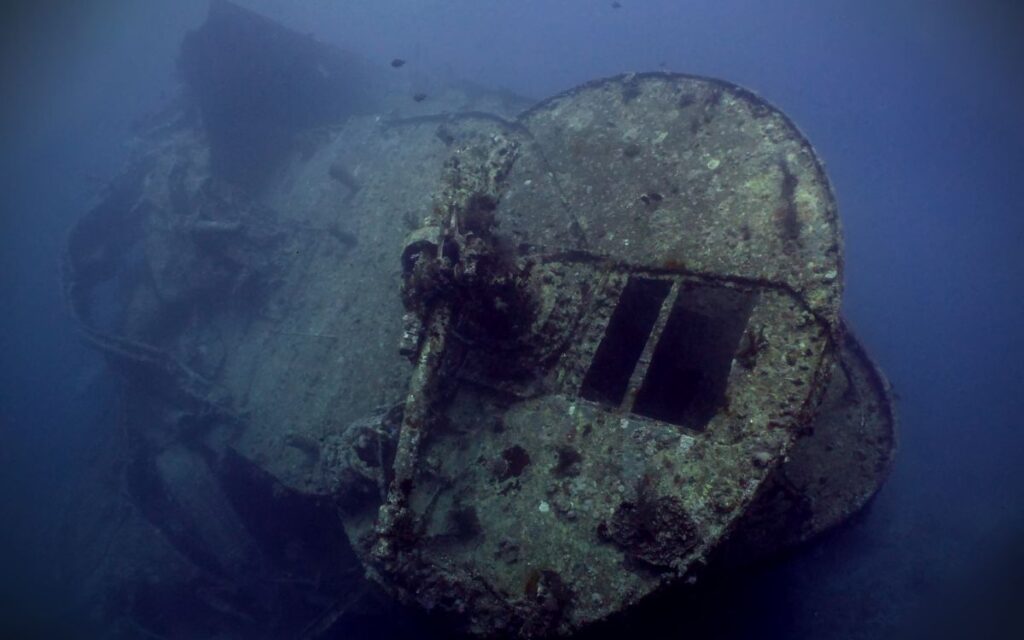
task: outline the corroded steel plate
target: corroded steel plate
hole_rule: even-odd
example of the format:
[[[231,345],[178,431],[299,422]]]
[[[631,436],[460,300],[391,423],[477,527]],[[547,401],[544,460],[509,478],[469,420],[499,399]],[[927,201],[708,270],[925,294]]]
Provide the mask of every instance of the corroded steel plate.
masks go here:
[[[758,497],[737,525],[735,532],[719,554],[724,562],[734,565],[769,556],[805,542],[841,524],[863,509],[879,490],[887,477],[895,455],[897,422],[891,388],[884,375],[871,360],[855,336],[846,328],[839,358],[820,411],[810,427],[808,434],[797,441],[786,460],[765,485]]]
[[[407,290],[406,305],[424,318],[425,333],[408,400],[386,416],[356,425],[337,443],[333,476],[342,494],[366,496],[346,504],[346,526],[375,577],[405,599],[454,616],[470,631],[534,636],[568,632],[620,610],[661,586],[694,574],[749,505],[815,413],[832,370],[841,282],[841,244],[832,193],[810,146],[781,114],[748,92],[714,80],[659,74],[621,77],[589,84],[528,110],[503,136],[482,137],[456,150],[442,181],[430,229],[442,229],[429,272],[453,274]],[[490,279],[481,266],[499,264],[501,273]],[[483,209],[493,222],[468,224]]]

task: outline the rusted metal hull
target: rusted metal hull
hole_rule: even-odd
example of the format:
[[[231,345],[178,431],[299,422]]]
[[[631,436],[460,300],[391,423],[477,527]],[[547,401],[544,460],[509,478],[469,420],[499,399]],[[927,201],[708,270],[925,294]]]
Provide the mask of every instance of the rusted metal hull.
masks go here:
[[[840,321],[842,246],[836,203],[814,150],[785,116],[748,91],[718,80],[661,73],[627,75],[593,82],[533,106],[455,88],[423,104],[376,95],[388,116],[352,110],[288,133],[258,185],[224,176],[210,154],[209,122],[174,117],[147,134],[132,165],[70,235],[64,273],[68,304],[87,338],[145,393],[152,410],[135,418],[129,434],[172,484],[198,464],[184,449],[211,459],[243,459],[288,493],[338,505],[349,540],[370,576],[390,593],[446,617],[475,634],[533,637],[571,633],[629,607],[657,589],[800,543],[843,521],[865,505],[885,478],[894,446],[895,419],[887,383]],[[310,636],[325,632],[345,614],[341,605],[310,622]],[[206,535],[212,556],[230,553],[221,533]]]

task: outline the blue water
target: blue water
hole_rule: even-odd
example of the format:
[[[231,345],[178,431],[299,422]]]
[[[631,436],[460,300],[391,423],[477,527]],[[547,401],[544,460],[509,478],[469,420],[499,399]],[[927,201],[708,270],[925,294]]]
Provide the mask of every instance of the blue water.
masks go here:
[[[727,622],[702,621],[711,637],[868,638],[905,636],[936,602],[960,602],[997,584],[987,568],[1003,566],[1024,540],[1024,218],[1024,25],[1020,13],[997,2],[721,0],[717,2],[621,0],[621,8],[590,0],[435,0],[315,1],[253,0],[239,4],[384,64],[399,56],[425,69],[540,98],[594,78],[628,71],[664,69],[720,77],[751,88],[788,113],[824,158],[838,197],[847,245],[845,313],[891,379],[900,398],[900,452],[891,479],[859,522],[780,563],[751,571],[722,595],[732,609]],[[124,161],[132,120],[160,106],[175,91],[174,62],[181,36],[202,22],[206,8],[201,0],[153,2],[31,3],[2,10],[3,97],[0,146],[0,575],[0,633],[16,617],[33,619],[39,634],[92,634],[64,609],[67,587],[54,579],[50,533],[63,512],[105,399],[113,391],[97,356],[83,346],[64,312],[58,281],[59,256],[65,232]],[[688,624],[652,612],[654,636],[679,637]],[[967,605],[964,615],[984,615]]]

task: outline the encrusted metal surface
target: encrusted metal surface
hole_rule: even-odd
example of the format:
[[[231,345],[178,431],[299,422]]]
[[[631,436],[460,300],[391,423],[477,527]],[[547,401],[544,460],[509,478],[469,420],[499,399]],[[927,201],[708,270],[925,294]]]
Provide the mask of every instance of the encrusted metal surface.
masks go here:
[[[831,193],[810,148],[784,118],[749,94],[702,78],[658,75],[623,77],[585,86],[528,111],[508,135],[519,138],[517,159],[502,172],[500,199],[487,175],[494,165],[459,149],[439,193],[461,192],[456,207],[487,198],[494,211],[489,247],[521,293],[502,299],[484,274],[470,289],[437,285],[418,291],[454,314],[445,322],[492,329],[488,340],[463,339],[445,374],[432,350],[433,375],[450,379],[446,395],[422,396],[414,380],[405,410],[416,409],[415,425],[402,423],[392,484],[403,490],[401,536],[394,533],[395,510],[369,503],[348,510],[346,526],[380,581],[406,599],[455,615],[472,631],[533,636],[567,632],[622,609],[658,587],[693,574],[748,505],[813,415],[832,369],[840,283],[840,243]],[[411,453],[401,443],[416,434],[416,474],[406,468]],[[508,336],[493,328],[510,318],[527,326]],[[425,411],[411,403],[430,399],[435,409],[425,438]],[[456,250],[449,266],[457,273],[465,257]],[[480,300],[496,297],[499,303],[481,311]]]
[[[736,527],[734,534],[719,554],[723,562],[736,566],[794,547],[846,521],[865,507],[887,478],[895,454],[897,420],[891,386],[852,332],[845,327],[840,356],[820,410],[805,435],[798,439],[785,462],[774,473]]]
[[[177,507],[140,512],[139,521],[162,534],[160,549],[132,548],[139,558],[181,553],[184,560],[164,571],[175,594],[195,592],[187,573],[234,590],[259,565],[294,573],[331,563],[336,602],[309,619],[321,587],[281,587],[201,624],[241,635],[271,619],[280,630],[303,618],[308,638],[332,632],[352,604],[354,559],[317,537],[335,529],[298,530],[291,518],[252,507],[246,495],[303,512],[305,524],[338,506],[347,536],[371,578],[395,596],[448,617],[456,627],[483,635],[540,636],[569,633],[624,609],[659,587],[699,577],[709,561],[742,561],[807,539],[861,509],[883,480],[894,447],[892,402],[883,378],[837,317],[842,289],[842,243],[834,198],[815,152],[785,116],[748,91],[717,80],[670,74],[632,74],[590,83],[530,107],[513,96],[461,86],[440,87],[428,101],[395,94],[395,80],[379,84],[372,98],[296,115],[252,174],[241,156],[235,173],[210,160],[220,141],[260,122],[235,122],[244,112],[207,94],[219,79],[193,86],[201,95],[144,134],[132,164],[70,234],[64,272],[68,303],[88,340],[124,375],[120,452],[130,459],[129,492],[156,491]],[[338,66],[310,89],[337,97],[341,83],[373,69],[219,2],[209,28],[245,25],[245,50],[258,57],[262,37]],[[214,37],[193,39],[193,72],[209,57],[236,60]],[[221,120],[194,117],[212,101],[226,109]],[[287,537],[302,542],[287,553],[260,545]],[[283,611],[274,604],[294,597],[306,607]]]

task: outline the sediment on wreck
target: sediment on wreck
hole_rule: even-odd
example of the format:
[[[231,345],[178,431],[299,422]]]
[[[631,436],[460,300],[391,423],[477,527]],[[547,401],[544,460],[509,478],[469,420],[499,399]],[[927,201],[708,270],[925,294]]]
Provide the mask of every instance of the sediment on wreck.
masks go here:
[[[350,602],[352,594],[389,592],[475,634],[532,637],[572,633],[627,609],[663,587],[698,577],[726,539],[767,552],[811,537],[861,508],[885,476],[892,445],[891,399],[881,377],[839,320],[843,259],[836,204],[816,153],[784,115],[743,89],[717,80],[672,74],[633,74],[591,82],[515,114],[527,102],[475,88],[448,87],[424,103],[384,94],[363,62],[227,3],[214,2],[208,22],[183,44],[181,67],[189,100],[142,141],[131,165],[69,235],[64,270],[65,298],[86,339],[105,354],[122,383],[116,466],[139,558],[169,580],[161,596],[202,593],[205,631],[244,635],[256,627],[304,629],[306,638],[338,633],[352,613],[386,605]],[[96,593],[121,589],[130,602],[149,603],[125,615],[153,633],[170,634],[152,591],[110,571]],[[864,438],[806,438],[818,419],[863,427]],[[875,464],[855,465],[857,482],[812,483],[828,466],[842,467],[862,453]],[[276,588],[249,593],[251,577],[282,581]],[[753,528],[772,534],[742,542]],[[784,501],[769,500],[786,480]]]

